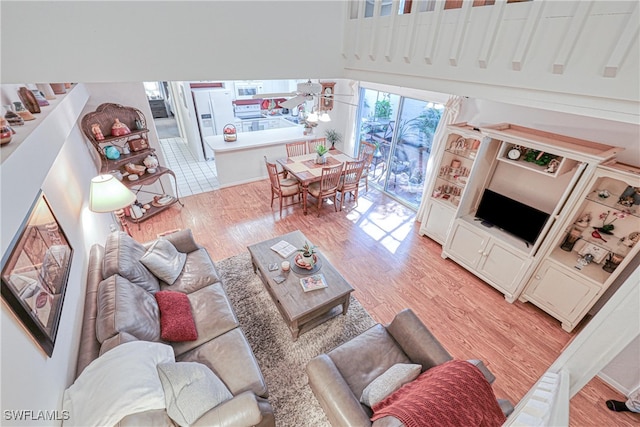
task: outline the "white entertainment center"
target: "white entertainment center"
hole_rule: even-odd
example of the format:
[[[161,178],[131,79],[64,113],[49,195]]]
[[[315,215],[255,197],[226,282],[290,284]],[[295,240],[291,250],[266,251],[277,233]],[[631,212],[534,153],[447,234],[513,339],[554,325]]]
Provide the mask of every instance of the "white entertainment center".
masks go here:
[[[443,245],[442,256],[453,260],[504,294],[507,301],[513,303],[516,299],[531,302],[562,322],[562,328],[570,332],[591,308],[640,249],[639,239],[640,233],[640,194],[623,201],[623,195],[640,188],[640,169],[615,162],[614,158],[621,148],[509,124],[476,127],[462,123],[448,126],[446,136],[434,146],[435,169],[419,234],[428,236]],[[594,237],[603,224],[601,216],[607,210],[617,221],[610,235],[604,234]],[[604,190],[610,195],[605,199],[596,195]],[[590,215],[590,221],[580,221]]]

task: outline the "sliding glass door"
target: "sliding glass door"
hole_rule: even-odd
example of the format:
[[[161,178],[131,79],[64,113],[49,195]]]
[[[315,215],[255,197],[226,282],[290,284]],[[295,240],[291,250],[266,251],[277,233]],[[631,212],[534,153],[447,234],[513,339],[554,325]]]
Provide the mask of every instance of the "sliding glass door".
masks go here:
[[[428,101],[402,97],[398,95],[362,88],[359,110],[360,123],[358,140],[375,144],[376,150],[369,173],[369,180],[373,185],[409,206],[417,209],[421,201],[426,169],[434,134],[444,108],[442,104],[436,104]]]

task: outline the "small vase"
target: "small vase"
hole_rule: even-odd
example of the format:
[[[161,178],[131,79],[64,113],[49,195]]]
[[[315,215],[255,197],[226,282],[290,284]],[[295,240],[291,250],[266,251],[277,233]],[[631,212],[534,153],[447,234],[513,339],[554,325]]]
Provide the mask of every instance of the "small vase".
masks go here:
[[[5,119],[0,119],[0,145],[8,144],[12,139],[13,134],[15,134],[15,131],[6,123]]]
[[[51,100],[56,99],[56,96],[50,84],[46,83],[37,83],[36,86],[44,95],[47,100]]]
[[[327,158],[326,160],[326,155],[317,155],[316,160],[315,158],[315,163],[318,164],[326,164]]]
[[[303,253],[302,256],[302,258],[303,262],[309,265],[313,266],[315,263],[314,259],[313,254],[309,255]]]

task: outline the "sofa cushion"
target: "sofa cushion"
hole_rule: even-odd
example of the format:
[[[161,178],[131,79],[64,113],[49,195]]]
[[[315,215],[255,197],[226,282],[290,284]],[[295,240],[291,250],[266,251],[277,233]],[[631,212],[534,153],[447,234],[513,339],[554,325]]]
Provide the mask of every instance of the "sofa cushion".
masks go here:
[[[134,341],[138,341],[138,339],[132,335],[126,332],[122,332],[104,341],[101,346],[99,356],[101,356],[110,350],[116,347],[121,344]]]
[[[190,425],[212,408],[233,397],[222,381],[208,368],[200,363],[192,362],[179,362],[158,364],[157,369],[164,392],[167,412],[170,418],[183,427]]]
[[[155,292],[159,290],[159,283],[158,278],[151,273],[140,261],[146,250],[142,244],[136,241],[126,233],[120,231],[109,234],[105,246],[105,254],[103,260],[103,280],[115,274],[118,274],[135,284],[150,292]]]
[[[198,362],[208,367],[225,383],[234,396],[246,391],[250,391],[264,398],[268,397],[267,387],[257,362],[245,336],[240,328],[236,328],[197,347],[188,352],[176,357],[176,361],[183,361]]]
[[[119,275],[114,275],[100,282],[98,288],[97,303],[96,334],[98,341],[103,342],[121,332],[127,332],[141,340],[150,341],[160,341],[159,309],[155,299],[153,295]]]
[[[377,324],[360,335],[328,353],[355,396],[361,396],[365,387],[396,363],[412,363],[382,325]]]
[[[405,384],[415,379],[421,372],[422,366],[418,364],[404,364],[398,363],[391,367],[364,388],[360,401],[370,407],[381,401]]]
[[[219,276],[209,255],[205,248],[201,248],[187,254],[186,261],[182,273],[172,285],[165,284],[161,284],[161,290],[172,290],[187,293],[191,293],[212,284],[220,282]]]
[[[180,292],[168,291],[159,291],[154,295],[158,304],[160,315],[160,320],[161,338],[166,341],[173,342],[191,341],[196,340],[198,336],[190,304],[189,300],[186,294]]]
[[[177,342],[171,343],[177,356],[208,341],[238,326],[238,322],[222,286],[219,284],[211,285],[187,295],[190,303],[196,326],[198,339],[194,341]]]
[[[182,271],[186,260],[186,254],[177,251],[173,244],[167,240],[163,239],[157,239],[147,250],[139,261],[146,267],[159,279],[170,285],[174,283]]]

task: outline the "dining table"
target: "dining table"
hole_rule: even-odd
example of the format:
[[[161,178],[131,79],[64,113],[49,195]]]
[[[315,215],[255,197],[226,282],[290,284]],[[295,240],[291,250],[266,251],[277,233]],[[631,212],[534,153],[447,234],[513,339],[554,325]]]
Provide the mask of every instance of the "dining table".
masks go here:
[[[297,156],[279,159],[275,160],[290,174],[300,182],[302,188],[303,212],[305,216],[308,212],[307,205],[308,188],[310,184],[321,180],[322,172],[322,168],[334,166],[338,164],[358,160],[336,149],[334,149],[325,154],[326,159],[326,163],[316,163],[317,154],[313,153]]]

